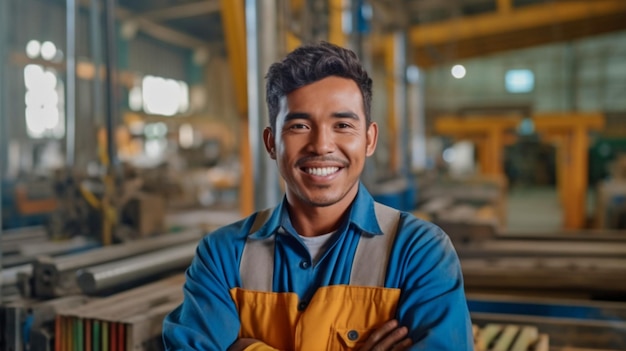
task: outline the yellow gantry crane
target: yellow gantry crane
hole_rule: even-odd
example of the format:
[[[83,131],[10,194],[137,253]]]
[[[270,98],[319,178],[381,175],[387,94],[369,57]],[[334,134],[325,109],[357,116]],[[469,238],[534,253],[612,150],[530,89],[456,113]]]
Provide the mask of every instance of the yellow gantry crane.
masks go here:
[[[563,228],[568,229],[584,229],[586,217],[586,198],[588,186],[588,166],[589,132],[600,130],[604,127],[605,122],[604,117],[601,113],[571,113],[542,113],[533,115],[532,119],[536,133],[545,141],[555,145],[557,152],[557,183],[560,199],[563,209]],[[435,119],[435,130],[437,134],[450,136],[459,140],[468,140],[474,142],[478,150],[478,161],[482,174],[500,176],[504,177],[503,164],[503,148],[516,140],[514,131],[521,121],[522,117],[508,116],[481,116],[473,117],[443,116]]]

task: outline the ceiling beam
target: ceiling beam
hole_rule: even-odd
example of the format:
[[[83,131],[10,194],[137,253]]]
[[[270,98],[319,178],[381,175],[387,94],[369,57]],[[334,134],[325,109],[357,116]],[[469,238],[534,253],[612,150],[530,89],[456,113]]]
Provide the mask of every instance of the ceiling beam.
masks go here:
[[[418,66],[428,67],[459,59],[482,56],[493,53],[562,41],[578,39],[582,37],[626,29],[626,0],[599,0],[589,1],[575,0],[564,2],[557,2],[507,9],[505,1],[501,1],[500,11],[486,14],[414,26],[410,31],[410,42],[413,47]]]
[[[509,11],[505,14],[495,13],[465,17],[439,22],[415,26],[410,31],[411,44],[418,47],[429,45],[434,45],[466,39],[470,39],[509,32],[513,32],[537,27],[557,25],[567,22],[616,13],[626,13],[626,1],[620,0],[596,0],[590,1],[553,2],[545,4],[527,6]]]
[[[219,11],[221,7],[219,0],[204,0],[186,4],[173,6],[140,13],[135,13],[134,17],[158,22],[177,19],[181,19],[214,13]]]
[[[209,43],[208,40],[203,40],[172,28],[142,17],[136,18],[134,13],[118,5],[115,12],[116,19],[122,22],[127,21],[134,23],[138,26],[138,28],[148,35],[176,46],[192,49],[196,49],[207,48]],[[79,0],[79,5],[84,8],[89,9],[90,5],[90,0]]]

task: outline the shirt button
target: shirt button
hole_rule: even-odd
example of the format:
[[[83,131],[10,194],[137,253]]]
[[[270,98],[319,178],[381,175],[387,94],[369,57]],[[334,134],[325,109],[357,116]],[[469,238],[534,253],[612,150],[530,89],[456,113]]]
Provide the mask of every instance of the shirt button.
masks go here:
[[[300,268],[304,269],[308,269],[311,265],[310,262],[309,262],[305,260],[306,261],[301,261],[300,264]]]
[[[347,334],[347,336],[349,340],[354,341],[358,340],[359,336],[359,333],[355,330],[350,330]]]
[[[305,301],[301,301],[298,305],[298,310],[301,311],[305,310],[307,306],[307,302]]]

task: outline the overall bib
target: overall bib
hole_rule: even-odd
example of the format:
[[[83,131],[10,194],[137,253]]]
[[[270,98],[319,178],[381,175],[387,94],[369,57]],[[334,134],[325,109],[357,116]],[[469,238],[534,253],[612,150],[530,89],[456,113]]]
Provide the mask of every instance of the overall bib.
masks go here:
[[[400,212],[387,206],[375,203],[376,217],[384,235],[361,234],[352,266],[349,285],[335,285],[319,287],[306,307],[299,306],[299,296],[295,293],[272,293],[274,264],[275,234],[265,239],[253,239],[249,237],[243,251],[240,266],[242,288],[232,288],[230,293],[237,307],[241,321],[240,338],[255,338],[276,349],[285,351],[352,350],[358,349],[365,341],[371,332],[395,317],[395,313],[400,294],[400,289],[385,288],[384,283],[389,255],[397,230]],[[271,210],[265,210],[257,214],[250,233],[259,229],[269,217]],[[252,346],[249,350],[257,349]]]

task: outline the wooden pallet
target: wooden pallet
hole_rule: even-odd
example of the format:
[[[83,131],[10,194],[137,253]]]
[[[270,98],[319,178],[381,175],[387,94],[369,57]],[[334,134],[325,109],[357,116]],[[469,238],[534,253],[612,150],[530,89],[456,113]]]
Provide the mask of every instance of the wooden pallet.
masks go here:
[[[549,338],[547,334],[540,334],[537,328],[529,325],[501,324],[492,323],[488,324],[481,328],[473,324],[474,346],[475,351],[549,351]]]

